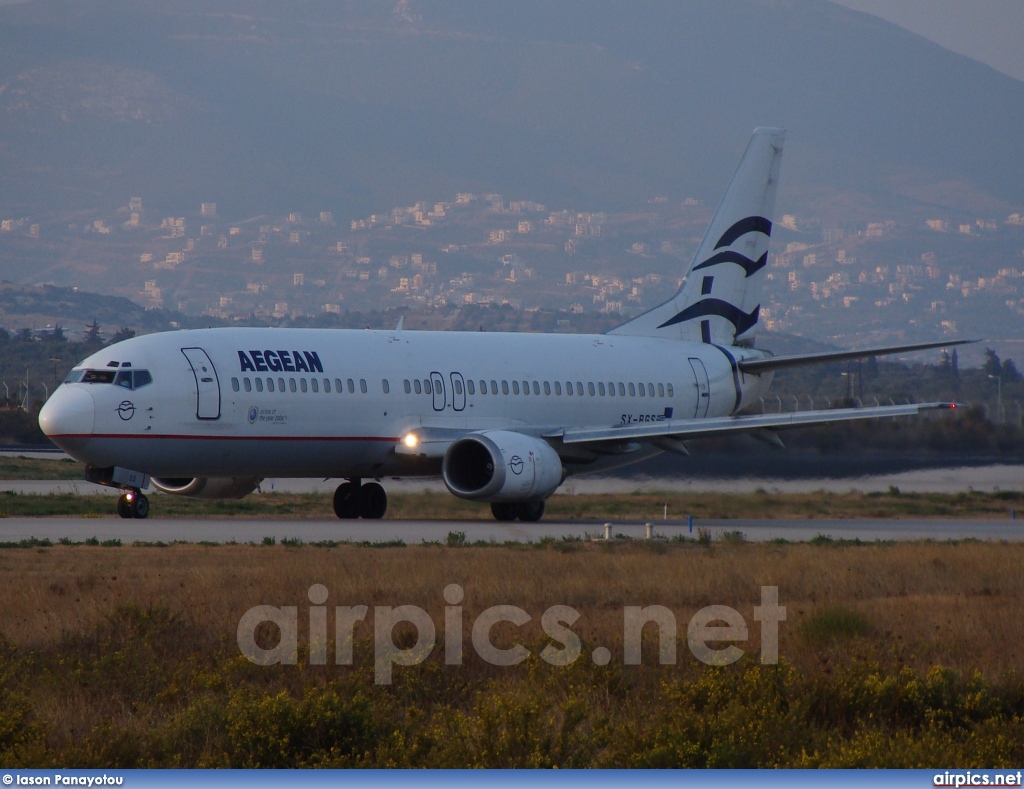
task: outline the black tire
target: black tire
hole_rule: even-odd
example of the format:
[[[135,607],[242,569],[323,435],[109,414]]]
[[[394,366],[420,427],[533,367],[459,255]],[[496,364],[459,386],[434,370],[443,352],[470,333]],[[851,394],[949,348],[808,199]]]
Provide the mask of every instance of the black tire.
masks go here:
[[[541,500],[539,501],[531,501],[521,502],[515,505],[518,518],[522,521],[527,522],[536,522],[542,519],[545,509],[545,502]]]
[[[150,510],[149,498],[140,493],[135,495],[132,505],[132,513],[134,518],[139,519],[144,519],[148,517]]]
[[[517,509],[515,504],[500,502],[491,503],[492,514],[496,520],[504,522],[514,521],[517,516]]]
[[[131,510],[131,506],[126,495],[122,494],[117,501],[117,511],[119,516],[124,519],[128,519],[133,517]]]
[[[359,513],[357,505],[357,494],[358,488],[347,482],[340,485],[336,490],[333,499],[333,504],[334,510],[338,518],[343,519],[354,519],[359,517]]]
[[[358,490],[358,506],[360,516],[366,519],[382,519],[387,509],[387,494],[381,485],[377,483],[365,483]]]

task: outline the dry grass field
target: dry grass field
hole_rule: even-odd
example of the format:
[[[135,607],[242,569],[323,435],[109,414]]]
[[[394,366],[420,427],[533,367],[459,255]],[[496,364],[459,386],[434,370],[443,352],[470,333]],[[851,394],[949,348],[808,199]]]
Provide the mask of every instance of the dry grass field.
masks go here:
[[[952,767],[1008,766],[1024,761],[1024,545],[969,542],[868,545],[750,544],[732,541],[703,544],[553,542],[515,547],[221,546],[120,547],[60,546],[0,550],[0,766],[183,766],[913,766]],[[438,645],[423,664],[395,668],[392,685],[374,684],[373,606],[419,605],[436,624]],[[241,656],[235,638],[240,617],[254,605],[297,606],[300,650],[298,665],[255,666]],[[355,631],[354,666],[334,665],[333,628],[326,667],[309,665],[308,589],[316,583],[328,588],[327,606],[367,605],[370,613]],[[686,625],[698,609],[715,604],[735,607],[750,628],[744,657],[730,666],[705,666],[687,648]],[[644,631],[643,666],[623,665],[623,611],[626,605],[665,605],[677,618],[678,645],[675,665],[659,665],[655,626]],[[496,644],[523,643],[532,655],[519,665],[498,668],[478,658],[469,639],[472,624],[483,609],[500,604],[519,606],[533,618],[517,630],[505,623],[493,629]],[[537,656],[548,641],[539,624],[543,611],[556,604],[574,607],[581,617],[570,628],[582,639],[583,654],[569,666],[550,666]],[[779,625],[780,666],[759,663],[760,628],[753,616],[764,586],[776,586],[788,619]],[[444,666],[445,586],[463,587],[464,665]],[[608,666],[596,666],[590,655],[597,645],[612,651]],[[397,627],[396,642],[409,647],[415,632]]]

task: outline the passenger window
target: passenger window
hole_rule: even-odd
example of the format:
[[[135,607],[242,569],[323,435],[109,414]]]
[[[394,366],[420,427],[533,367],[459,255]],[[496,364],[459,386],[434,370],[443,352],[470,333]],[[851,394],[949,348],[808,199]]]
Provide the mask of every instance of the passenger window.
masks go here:
[[[502,393],[505,395],[509,395],[509,386],[507,381],[503,380],[501,384]]]
[[[268,378],[266,383],[268,392],[275,392],[275,383],[273,378]]]
[[[366,394],[367,392],[367,385],[365,379],[360,379],[360,389],[361,393]]]
[[[535,381],[532,383],[533,393],[535,395],[539,395],[540,393],[540,387],[539,382]]]
[[[518,380],[513,380],[512,384],[512,388],[513,394],[518,395],[520,394],[520,388]]]
[[[576,392],[578,396],[584,396],[584,391],[582,382],[576,381]]]
[[[313,393],[319,393],[319,384],[317,379],[311,377],[310,383],[311,389]]]
[[[152,381],[152,377],[148,370],[136,370],[134,373],[134,389],[138,389],[151,383]]]
[[[653,398],[655,395],[655,391],[654,384],[649,382],[647,385],[647,392],[648,396]]]
[[[613,382],[609,382],[608,385],[608,395],[611,396],[615,396],[615,385]]]
[[[454,389],[456,395],[462,395],[463,391],[463,386],[461,381],[456,378],[453,382]]]
[[[479,390],[482,395],[486,395],[488,393],[487,384],[486,380],[479,380]]]
[[[638,383],[638,393],[640,397],[645,397],[646,393],[645,385],[641,382],[642,383]]]
[[[567,395],[571,396],[574,394],[573,390],[573,386],[571,382],[567,381],[565,385]]]
[[[475,386],[474,381],[471,379],[466,382],[467,390],[469,395],[475,395]]]
[[[335,391],[340,394],[343,393],[343,385],[341,379],[337,378],[334,380],[335,386]]]
[[[289,388],[290,392],[295,393],[297,390],[296,379],[290,377],[289,382]]]
[[[245,392],[252,392],[252,387],[250,379],[246,376],[243,380],[243,384]]]
[[[496,395],[498,394],[498,386],[496,381],[492,379],[490,383],[490,390],[491,394]]]
[[[605,384],[602,382],[598,382],[598,394],[601,396],[605,396],[606,392],[605,391]]]
[[[411,394],[412,389],[409,379],[405,379],[403,383],[403,387],[406,394]]]
[[[232,389],[234,392],[238,392],[240,388],[238,378],[232,377],[231,382]]]
[[[307,382],[305,378],[300,378],[299,381],[300,389],[302,393],[307,393]]]
[[[413,381],[415,393],[418,395],[422,393],[421,383],[419,379],[416,379]]]
[[[636,394],[635,388],[635,384],[631,382],[628,386],[629,386],[629,395],[633,398]]]
[[[350,394],[354,394],[355,390],[354,379],[347,379],[347,389]]]
[[[658,394],[659,397],[664,397],[665,395],[664,385],[660,382],[657,386]]]
[[[324,393],[331,393],[331,384],[330,379],[324,378],[323,383]]]
[[[618,392],[620,397],[624,397],[626,393],[624,384],[621,382],[617,383],[618,388]]]
[[[544,389],[544,394],[548,396],[552,395],[551,394],[551,387],[549,382],[545,381],[543,385]]]
[[[670,382],[668,385],[667,383],[667,394],[670,398],[674,397],[673,386]]]
[[[390,390],[389,383],[387,379],[382,379],[382,389],[384,394],[388,394]]]
[[[263,379],[258,377],[254,379],[255,384],[255,388],[257,392],[263,392],[264,387],[263,386]]]
[[[596,392],[594,383],[592,382],[588,382],[588,390],[589,394],[591,397],[595,396]]]
[[[554,383],[554,389],[555,393],[557,396],[561,396],[562,394],[561,386],[560,382],[556,381]]]
[[[424,379],[423,384],[423,389],[425,394],[432,395],[433,391],[432,384],[429,379]]]

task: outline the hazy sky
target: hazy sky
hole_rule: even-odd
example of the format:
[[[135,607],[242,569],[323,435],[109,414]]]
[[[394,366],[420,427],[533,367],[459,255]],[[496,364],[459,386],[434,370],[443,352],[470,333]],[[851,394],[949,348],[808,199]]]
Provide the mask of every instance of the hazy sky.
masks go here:
[[[1024,0],[831,0],[837,4],[878,16],[931,40],[950,50],[971,57],[1024,82]],[[0,6],[22,2],[27,0],[0,0]]]
[[[878,16],[934,41],[946,48],[985,63],[1019,80],[1024,80],[1024,0],[832,0],[839,4]]]

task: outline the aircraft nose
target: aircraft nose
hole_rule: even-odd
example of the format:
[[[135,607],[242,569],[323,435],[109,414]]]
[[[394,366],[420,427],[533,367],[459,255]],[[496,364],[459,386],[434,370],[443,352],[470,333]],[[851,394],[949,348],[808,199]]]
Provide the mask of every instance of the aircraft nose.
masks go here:
[[[95,405],[91,393],[79,387],[60,386],[44,405],[39,414],[39,425],[43,432],[52,439],[63,437],[80,437],[90,435],[93,431],[95,411]]]

